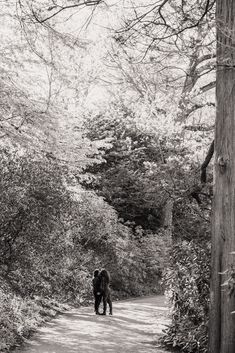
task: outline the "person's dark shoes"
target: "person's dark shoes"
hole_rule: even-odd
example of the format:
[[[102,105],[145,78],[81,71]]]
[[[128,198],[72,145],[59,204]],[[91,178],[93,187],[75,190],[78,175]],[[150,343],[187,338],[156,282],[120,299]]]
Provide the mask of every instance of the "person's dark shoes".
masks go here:
[[[106,315],[106,312],[104,312],[100,315]]]
[[[100,311],[96,311],[95,313],[96,315],[100,315],[102,314],[98,312]]]
[[[109,312],[109,315],[113,315],[112,312]]]

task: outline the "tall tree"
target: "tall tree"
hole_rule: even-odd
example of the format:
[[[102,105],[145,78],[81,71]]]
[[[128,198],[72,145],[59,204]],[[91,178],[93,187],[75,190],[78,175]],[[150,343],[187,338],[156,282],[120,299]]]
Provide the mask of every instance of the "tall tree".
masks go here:
[[[210,353],[231,353],[235,351],[235,282],[234,278],[235,274],[235,259],[233,253],[235,249],[235,160],[234,156],[235,152],[235,139],[234,135],[235,131],[235,63],[235,4],[233,0],[217,0],[217,89],[216,93],[217,99],[216,129],[215,138],[215,185],[213,225],[212,248],[212,275],[211,298],[210,337]]]

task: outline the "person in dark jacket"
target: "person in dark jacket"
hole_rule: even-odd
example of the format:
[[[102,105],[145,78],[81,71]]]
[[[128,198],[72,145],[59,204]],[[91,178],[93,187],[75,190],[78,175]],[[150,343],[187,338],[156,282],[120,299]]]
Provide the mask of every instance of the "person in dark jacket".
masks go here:
[[[108,303],[109,307],[109,314],[111,315],[113,314],[112,307],[111,293],[109,285],[110,285],[110,277],[109,273],[106,269],[102,269],[98,276],[100,279],[100,286],[101,296],[103,299],[103,314],[101,315],[106,315],[107,305]]]
[[[99,275],[99,271],[97,268],[94,272],[94,276],[92,280],[93,292],[95,301],[94,306],[95,311],[96,315],[99,315],[99,306],[101,302],[102,297],[101,290],[101,277]]]

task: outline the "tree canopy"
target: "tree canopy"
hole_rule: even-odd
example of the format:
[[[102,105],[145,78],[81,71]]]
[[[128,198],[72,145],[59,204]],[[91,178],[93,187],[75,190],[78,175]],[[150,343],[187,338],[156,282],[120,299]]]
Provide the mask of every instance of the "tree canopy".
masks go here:
[[[173,304],[172,323],[162,340],[166,345],[175,346],[187,352],[207,352],[210,263],[210,219],[213,182],[212,167],[209,163],[212,153],[207,154],[210,145],[214,147],[216,66],[216,0],[135,0],[35,0],[3,0],[0,30],[1,35],[0,84],[1,95],[0,114],[0,165],[1,211],[0,234],[0,278],[3,283],[0,330],[5,339],[0,344],[0,349],[7,349],[14,344],[15,336],[25,335],[29,313],[23,315],[25,303],[43,305],[45,299],[78,304],[91,299],[90,279],[95,267],[107,267],[112,275],[112,289],[116,298],[166,292]],[[21,319],[15,313],[14,300],[22,306]],[[16,318],[15,327],[9,324],[8,312]],[[5,333],[13,330],[14,334],[8,337]],[[204,174],[201,179],[201,166]]]

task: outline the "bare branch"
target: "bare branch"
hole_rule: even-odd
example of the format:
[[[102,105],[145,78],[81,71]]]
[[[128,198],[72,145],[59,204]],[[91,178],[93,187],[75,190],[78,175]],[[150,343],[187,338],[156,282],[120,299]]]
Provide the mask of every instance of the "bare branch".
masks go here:
[[[209,150],[205,159],[202,165],[201,166],[201,183],[206,183],[207,179],[206,171],[207,167],[209,164],[211,160],[214,153],[214,140],[213,140],[210,146]]]
[[[175,9],[175,14],[178,14],[180,10],[182,17],[181,24],[177,20],[178,25],[175,27],[166,19],[170,12],[166,11],[166,14],[163,14],[163,9],[166,4],[172,5],[169,0],[163,0],[161,3],[158,1],[147,11],[138,15],[135,10],[135,18],[132,20],[127,22],[125,27],[117,31],[117,33],[125,33],[133,31],[139,32],[138,34],[151,39],[151,42],[146,50],[147,53],[150,47],[157,41],[163,41],[167,39],[175,37],[178,38],[178,36],[184,32],[192,29],[198,27],[202,23],[206,16],[213,8],[215,4],[216,0],[205,0],[204,6],[201,6],[202,13],[193,20],[191,17],[189,20],[189,16],[185,16],[184,8],[179,8]],[[160,31],[165,32],[161,34],[160,33],[149,35],[146,32],[146,28],[151,26],[156,29],[158,27]],[[152,14],[152,18],[148,18],[150,14]]]
[[[37,23],[43,24],[43,23],[48,21],[63,11],[80,7],[85,6],[96,6],[104,2],[104,0],[85,0],[81,2],[79,0],[78,3],[70,5],[62,6],[56,11],[52,14],[51,15],[44,18],[39,18],[38,14],[32,9],[32,14]],[[58,6],[54,6],[51,8],[48,9],[51,11],[57,7]]]
[[[212,131],[214,128],[214,124],[213,126],[199,125],[187,125],[183,128],[186,130],[193,131],[197,132],[195,131],[204,131],[202,132]]]
[[[214,82],[211,82],[208,84],[200,88],[200,93],[204,93],[211,89],[215,88],[216,86],[216,81],[212,81]]]

